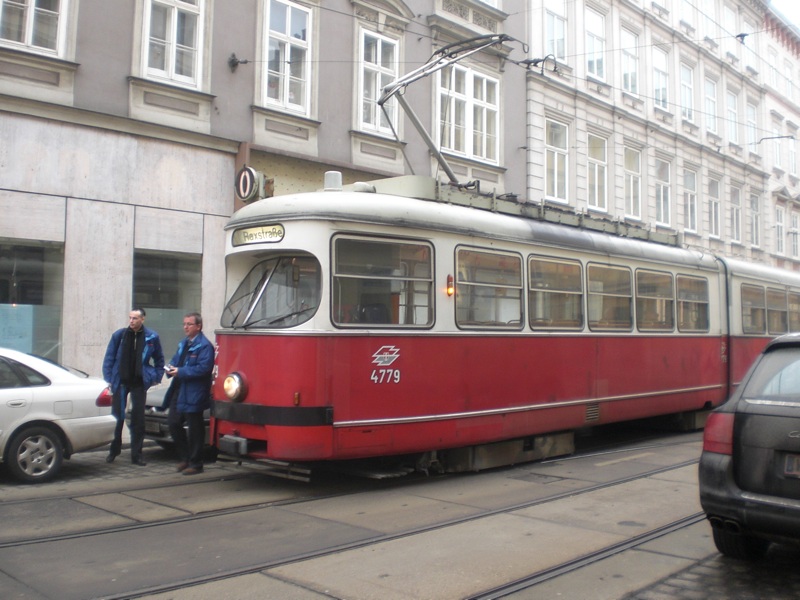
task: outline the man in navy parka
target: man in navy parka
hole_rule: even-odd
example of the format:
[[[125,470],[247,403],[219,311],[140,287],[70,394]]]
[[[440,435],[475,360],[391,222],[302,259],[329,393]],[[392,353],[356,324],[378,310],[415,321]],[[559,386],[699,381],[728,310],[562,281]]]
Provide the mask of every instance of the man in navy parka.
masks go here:
[[[117,419],[114,437],[106,461],[111,463],[121,453],[121,435],[125,420],[125,411],[128,394],[131,399],[131,419],[130,424],[131,446],[131,460],[134,465],[142,466],[146,465],[141,455],[145,431],[144,416],[147,390],[153,385],[160,383],[163,376],[164,357],[159,335],[151,329],[144,327],[145,311],[141,308],[135,308],[129,312],[129,326],[114,332],[108,345],[103,362],[103,376],[110,385],[113,395],[112,413]]]
[[[186,337],[180,342],[176,353],[166,370],[167,376],[173,380],[165,396],[164,405],[170,409],[168,418],[170,433],[175,443],[180,460],[177,470],[185,475],[197,474],[203,471],[203,453],[205,442],[205,432],[204,411],[210,407],[212,374],[214,363],[214,347],[202,332],[202,318],[199,313],[194,312],[184,315],[183,326]],[[183,430],[186,423],[187,430]]]

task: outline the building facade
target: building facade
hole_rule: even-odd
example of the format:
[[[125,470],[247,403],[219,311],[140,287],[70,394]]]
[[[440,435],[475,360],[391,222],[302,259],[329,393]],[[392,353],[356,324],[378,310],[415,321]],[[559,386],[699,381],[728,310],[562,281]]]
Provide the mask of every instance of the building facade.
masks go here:
[[[223,224],[240,204],[233,191],[234,174],[247,163],[274,180],[274,195],[319,189],[326,170],[342,170],[345,183],[411,173],[447,178],[395,97],[380,107],[377,102],[385,85],[423,65],[438,48],[479,36],[503,36],[493,45],[404,88],[404,96],[460,181],[480,181],[480,190],[629,222],[680,236],[684,244],[789,269],[800,269],[797,148],[800,90],[793,80],[800,71],[800,33],[760,0],[236,0],[131,0],[0,0],[0,295],[0,344],[49,356],[97,374],[109,335],[125,323],[131,305],[147,309],[147,324],[160,331],[168,352],[178,342],[182,313],[200,309],[212,334],[224,302]]]

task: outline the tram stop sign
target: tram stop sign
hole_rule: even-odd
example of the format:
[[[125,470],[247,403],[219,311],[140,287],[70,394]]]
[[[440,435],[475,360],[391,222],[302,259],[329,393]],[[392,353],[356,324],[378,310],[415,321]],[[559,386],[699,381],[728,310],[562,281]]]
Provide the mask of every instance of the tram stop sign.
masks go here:
[[[263,192],[263,186],[264,176],[251,167],[245,165],[238,173],[236,177],[235,187],[237,196],[244,202],[248,202],[259,198]]]

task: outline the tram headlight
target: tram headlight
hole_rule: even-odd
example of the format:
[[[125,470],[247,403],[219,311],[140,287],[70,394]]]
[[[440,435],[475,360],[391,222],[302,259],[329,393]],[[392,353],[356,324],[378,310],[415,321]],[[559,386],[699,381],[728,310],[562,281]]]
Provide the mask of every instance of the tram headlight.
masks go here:
[[[226,397],[232,401],[237,402],[243,401],[246,395],[247,391],[245,380],[241,374],[235,372],[228,375],[223,382],[223,389]]]

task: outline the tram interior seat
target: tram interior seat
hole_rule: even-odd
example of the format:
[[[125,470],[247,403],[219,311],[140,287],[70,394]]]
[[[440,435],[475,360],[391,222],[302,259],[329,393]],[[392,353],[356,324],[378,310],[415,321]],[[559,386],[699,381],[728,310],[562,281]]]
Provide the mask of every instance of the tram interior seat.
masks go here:
[[[358,313],[360,322],[378,324],[387,324],[391,323],[390,313],[388,307],[382,303],[369,303],[360,305]]]

